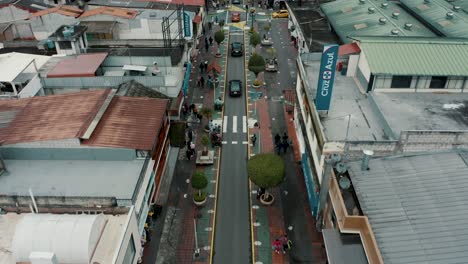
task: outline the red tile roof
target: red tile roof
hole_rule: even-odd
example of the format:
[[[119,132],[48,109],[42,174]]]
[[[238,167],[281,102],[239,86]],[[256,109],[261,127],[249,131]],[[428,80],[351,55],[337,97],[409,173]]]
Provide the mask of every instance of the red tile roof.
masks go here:
[[[48,72],[47,77],[49,78],[72,77],[90,77],[95,76],[95,72],[107,57],[108,53],[93,53],[89,54],[84,54],[64,59],[58,63],[52,71]]]
[[[12,100],[0,100],[0,115],[10,111],[17,111],[12,121],[4,128],[0,130],[0,142],[3,141],[3,144],[14,144],[18,143],[79,138],[86,130],[100,108],[107,96],[110,90],[97,90],[95,91],[89,91],[59,95],[36,97],[26,99]]]
[[[83,14],[83,10],[80,9],[72,6],[68,6],[64,5],[65,6],[58,6],[53,8],[49,8],[35,13],[30,16],[31,17],[38,17],[46,15],[52,13],[56,13],[67,16],[75,17],[75,18],[81,15],[82,12]]]
[[[348,44],[340,45],[339,48],[339,56],[353,54],[358,53],[361,51],[359,47],[356,43],[350,43]]]
[[[87,11],[83,13],[80,17],[81,18],[97,15],[99,14],[125,18],[130,19],[134,19],[138,14],[138,12],[134,10],[127,9],[114,7],[99,7],[101,8],[92,9]]]
[[[159,99],[139,97],[133,97],[115,96],[98,125],[92,134],[90,139],[83,142],[84,145],[107,147],[127,148],[145,150],[151,150],[155,140],[163,123],[163,119],[165,115],[169,100],[165,99]]]

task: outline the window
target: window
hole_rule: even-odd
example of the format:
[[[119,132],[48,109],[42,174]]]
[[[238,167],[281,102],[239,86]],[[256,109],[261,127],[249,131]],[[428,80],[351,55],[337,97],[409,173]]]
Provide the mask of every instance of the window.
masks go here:
[[[410,88],[411,86],[412,76],[393,76],[392,79],[391,84],[391,88]]]
[[[132,234],[130,237],[130,239],[125,253],[124,258],[122,263],[133,263],[133,261],[135,257],[136,251],[133,236]]]
[[[59,48],[63,50],[66,49],[72,49],[72,46],[71,42],[67,41],[59,41],[58,44],[59,44]]]
[[[447,77],[443,76],[433,76],[431,80],[430,86],[429,88],[437,89],[438,88],[445,88],[447,80]]]

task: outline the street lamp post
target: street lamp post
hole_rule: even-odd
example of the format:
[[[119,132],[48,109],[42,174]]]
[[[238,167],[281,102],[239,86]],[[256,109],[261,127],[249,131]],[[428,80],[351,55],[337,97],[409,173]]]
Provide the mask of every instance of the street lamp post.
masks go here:
[[[250,10],[251,22],[251,30],[253,30],[253,25],[255,16],[255,12],[256,12],[255,8],[251,8]]]

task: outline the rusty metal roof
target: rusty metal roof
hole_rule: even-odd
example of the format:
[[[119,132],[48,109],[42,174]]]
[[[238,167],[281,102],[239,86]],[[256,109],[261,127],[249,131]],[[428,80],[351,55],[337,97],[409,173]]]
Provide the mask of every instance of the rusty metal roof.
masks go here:
[[[98,15],[108,15],[116,17],[120,17],[130,19],[134,19],[138,14],[139,13],[135,10],[130,10],[125,8],[109,7],[99,7],[101,8],[97,8],[86,11],[79,17],[82,18]]]
[[[79,138],[84,132],[94,117],[107,96],[110,90],[97,90],[95,91],[89,91],[59,95],[35,97],[27,99],[11,100],[0,100],[0,116],[4,116],[5,126],[0,129],[0,140],[4,145],[28,142],[69,139],[74,138]]]
[[[103,117],[94,131],[90,139],[83,141],[84,145],[107,147],[126,148],[144,150],[151,150],[155,140],[163,123],[163,118],[165,114],[169,101],[168,99],[160,99],[136,97],[115,96]]]
[[[65,58],[58,63],[53,70],[50,71],[47,75],[48,78],[75,77],[91,77],[96,75],[94,74],[107,57],[108,53],[91,53],[89,54],[83,54],[76,56],[69,56]]]

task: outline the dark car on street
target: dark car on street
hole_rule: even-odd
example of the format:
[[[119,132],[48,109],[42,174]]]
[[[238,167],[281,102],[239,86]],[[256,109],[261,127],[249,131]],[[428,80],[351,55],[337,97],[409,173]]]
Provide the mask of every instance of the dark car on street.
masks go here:
[[[235,57],[242,56],[243,56],[243,44],[239,42],[235,42],[231,43],[231,56]]]
[[[242,94],[242,82],[239,80],[230,80],[229,83],[229,92],[230,96],[241,96]]]

